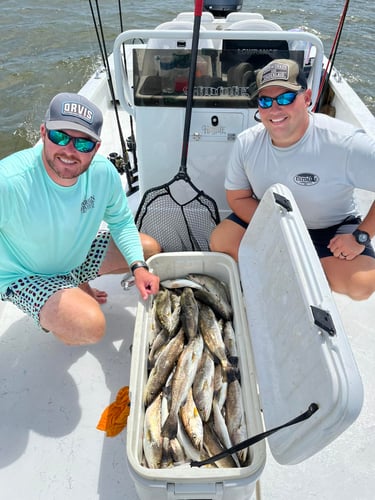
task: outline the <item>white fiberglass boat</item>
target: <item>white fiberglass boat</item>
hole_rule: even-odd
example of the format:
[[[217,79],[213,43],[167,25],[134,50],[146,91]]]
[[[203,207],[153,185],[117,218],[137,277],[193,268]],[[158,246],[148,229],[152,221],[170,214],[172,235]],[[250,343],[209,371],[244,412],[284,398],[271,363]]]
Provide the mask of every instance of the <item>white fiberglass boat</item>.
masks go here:
[[[224,474],[212,475],[211,488],[191,490],[153,486],[147,475],[141,478],[133,466],[130,474],[127,447],[135,438],[126,431],[114,438],[107,437],[95,428],[104,408],[114,400],[119,389],[129,384],[133,342],[139,346],[140,340],[132,337],[143,333],[134,326],[139,298],[135,288],[118,276],[106,276],[93,285],[108,291],[109,299],[103,307],[108,323],[106,338],[97,345],[86,347],[66,347],[36,328],[32,321],[10,304],[0,302],[0,401],[1,405],[0,464],[0,492],[3,500],[116,500],[144,498],[212,499],[227,498],[231,491]],[[325,102],[320,99],[321,76],[327,63],[321,42],[314,34],[282,27],[259,14],[239,11],[241,2],[205,2],[199,40],[198,67],[189,140],[188,172],[194,183],[216,201],[221,218],[228,212],[223,189],[224,171],[236,134],[255,123],[255,104],[249,99],[257,67],[270,57],[294,57],[303,65],[313,94],[312,109],[319,99],[320,110],[363,128],[369,135],[375,135],[375,118],[335,67],[331,68]],[[176,174],[180,160],[186,102],[187,55],[191,46],[194,12],[183,12],[159,26],[121,33],[116,40],[113,53],[79,91],[99,106],[104,116],[101,153],[111,157],[123,178],[124,186],[135,214],[145,190],[169,181]],[[279,465],[269,450],[262,449],[259,467],[250,478],[250,493],[234,491],[233,496],[239,499],[305,500],[312,498],[327,500],[371,500],[375,490],[375,438],[373,432],[375,416],[373,365],[375,342],[372,328],[374,315],[375,297],[358,304],[336,293],[326,298],[339,324],[338,332],[346,332],[359,371],[353,375],[353,387],[358,393],[351,426],[320,451],[296,465]],[[359,201],[364,213],[372,201],[371,193],[358,192]],[[193,483],[201,471],[188,468],[186,483]],[[362,379],[364,399],[361,411],[362,389],[358,384],[358,372]],[[170,64],[172,54],[178,55],[178,64]],[[273,309],[270,303],[271,315],[277,313],[280,303]],[[198,259],[189,252],[185,260]],[[229,479],[237,486],[243,479]],[[140,359],[133,354],[133,367]],[[132,407],[133,415],[139,416],[137,409]],[[286,306],[293,313],[293,302]]]

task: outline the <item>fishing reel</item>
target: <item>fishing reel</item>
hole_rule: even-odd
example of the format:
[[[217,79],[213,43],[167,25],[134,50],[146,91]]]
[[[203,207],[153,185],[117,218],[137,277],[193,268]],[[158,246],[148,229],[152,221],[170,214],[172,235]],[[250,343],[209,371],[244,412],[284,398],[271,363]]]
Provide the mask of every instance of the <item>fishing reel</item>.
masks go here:
[[[134,193],[138,190],[138,186],[133,185],[138,181],[138,177],[136,169],[133,169],[126,152],[126,161],[122,156],[115,152],[113,152],[108,155],[108,159],[113,163],[120,175],[125,173],[126,175],[128,187],[127,195]]]
[[[108,155],[108,158],[113,164],[116,168],[120,175],[124,174],[126,171],[127,167],[127,163],[129,163],[129,160],[125,161],[122,156],[115,152],[113,152]]]

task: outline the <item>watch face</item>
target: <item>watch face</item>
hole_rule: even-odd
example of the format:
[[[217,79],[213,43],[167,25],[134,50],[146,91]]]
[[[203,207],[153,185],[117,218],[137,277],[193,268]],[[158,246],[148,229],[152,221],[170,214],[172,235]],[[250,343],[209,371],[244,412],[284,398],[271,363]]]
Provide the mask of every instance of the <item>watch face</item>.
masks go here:
[[[353,234],[356,240],[359,244],[363,244],[363,245],[367,244],[370,240],[370,238],[367,232],[359,230],[357,230],[353,232]]]

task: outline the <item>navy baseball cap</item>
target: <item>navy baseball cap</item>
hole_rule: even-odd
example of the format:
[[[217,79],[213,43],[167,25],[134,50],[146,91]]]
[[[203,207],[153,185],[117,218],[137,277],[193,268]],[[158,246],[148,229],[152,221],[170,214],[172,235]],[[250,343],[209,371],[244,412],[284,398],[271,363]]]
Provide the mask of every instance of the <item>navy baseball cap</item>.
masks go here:
[[[100,141],[100,136],[103,120],[102,113],[99,108],[85,97],[79,94],[71,93],[58,93],[51,101],[45,117],[45,124],[48,130],[62,130],[66,129],[79,131],[85,133],[95,140]]]

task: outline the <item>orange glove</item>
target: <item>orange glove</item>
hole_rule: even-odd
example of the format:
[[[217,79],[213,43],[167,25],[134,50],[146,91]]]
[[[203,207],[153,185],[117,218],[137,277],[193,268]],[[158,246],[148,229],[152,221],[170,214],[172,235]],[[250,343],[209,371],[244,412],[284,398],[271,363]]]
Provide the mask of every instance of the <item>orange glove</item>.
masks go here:
[[[130,412],[129,387],[125,386],[118,391],[115,401],[108,406],[103,412],[96,428],[99,430],[106,432],[107,437],[113,437],[119,434],[126,426],[128,416]]]

